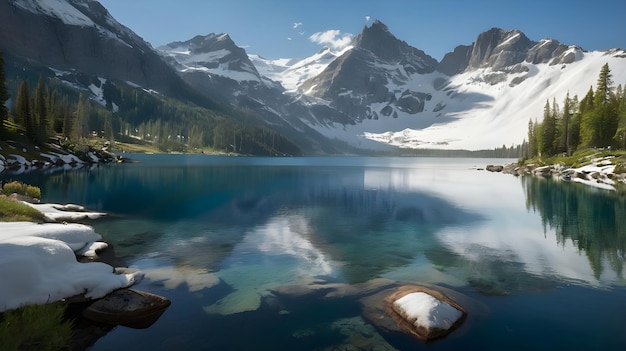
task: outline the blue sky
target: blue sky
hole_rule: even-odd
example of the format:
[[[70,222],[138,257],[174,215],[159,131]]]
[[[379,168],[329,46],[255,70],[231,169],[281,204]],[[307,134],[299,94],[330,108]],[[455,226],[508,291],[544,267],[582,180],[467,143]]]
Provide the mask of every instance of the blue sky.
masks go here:
[[[626,49],[626,0],[516,0],[430,0],[362,0],[358,1],[334,0],[283,1],[279,0],[99,0],[119,22],[130,28],[155,47],[174,41],[183,41],[198,35],[213,33],[228,33],[238,46],[244,47],[247,52],[272,59],[310,56],[324,45],[340,45],[359,33],[363,28],[377,19],[383,22],[396,37],[440,60],[446,52],[452,51],[457,45],[469,45],[483,32],[493,27],[522,30],[531,40],[537,41],[543,38],[553,38],[563,43],[579,45],[588,51],[618,47]]]

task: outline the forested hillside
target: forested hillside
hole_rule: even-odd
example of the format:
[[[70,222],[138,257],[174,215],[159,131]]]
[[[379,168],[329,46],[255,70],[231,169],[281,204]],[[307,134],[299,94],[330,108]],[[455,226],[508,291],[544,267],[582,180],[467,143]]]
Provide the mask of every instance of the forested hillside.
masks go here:
[[[592,86],[582,99],[575,95],[571,98],[568,92],[561,107],[556,100],[546,101],[542,121],[530,120],[528,128],[528,146],[527,155],[529,159],[537,156],[548,157],[559,154],[571,154],[581,148],[611,148],[626,149],[626,92],[622,84],[614,86],[609,65],[605,64],[601,69],[595,89]]]
[[[202,105],[187,101],[170,99],[156,92],[127,84],[103,79],[93,79],[77,76],[77,86],[88,86],[89,90],[79,89],[56,77],[41,72],[37,78],[35,71],[12,75],[12,80],[5,77],[4,60],[0,56],[0,132],[3,137],[22,134],[34,143],[44,143],[52,136],[57,136],[70,143],[78,143],[87,138],[97,137],[110,141],[139,141],[151,143],[161,151],[192,152],[207,149],[217,152],[225,152],[254,155],[298,155],[302,152],[297,146],[281,134],[266,127],[255,113],[247,110],[238,110],[206,100]]]

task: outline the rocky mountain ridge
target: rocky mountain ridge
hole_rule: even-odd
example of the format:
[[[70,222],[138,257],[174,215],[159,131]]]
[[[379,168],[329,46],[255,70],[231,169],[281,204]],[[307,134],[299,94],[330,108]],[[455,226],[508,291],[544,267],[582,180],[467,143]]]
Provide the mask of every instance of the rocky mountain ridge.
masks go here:
[[[178,77],[168,67],[150,45],[128,28],[117,22],[101,4],[94,0],[57,0],[53,1],[19,0],[1,0],[0,5],[0,51],[18,59],[24,60],[55,69],[59,75],[70,75],[74,72],[88,73],[135,84],[177,97],[186,89]]]
[[[571,95],[584,93],[594,84],[601,65],[608,62],[616,82],[626,82],[626,53],[621,49],[587,52],[575,45],[564,45],[553,39],[531,40],[518,30],[491,29],[478,35],[472,44],[458,46],[439,62],[422,51],[395,37],[387,26],[379,21],[365,27],[349,46],[340,51],[324,48],[310,57],[302,59],[269,60],[250,54],[235,44],[227,34],[211,34],[169,44],[156,50],[127,28],[120,24],[95,0],[0,0],[0,50],[15,58],[48,67],[71,85],[73,76],[84,74],[127,82],[174,98],[191,94],[199,94],[259,116],[265,125],[282,133],[312,153],[345,152],[402,148],[480,149],[521,143],[525,137],[528,120],[539,117],[546,100],[555,98],[559,101],[569,89]],[[33,44],[20,47],[21,41]]]

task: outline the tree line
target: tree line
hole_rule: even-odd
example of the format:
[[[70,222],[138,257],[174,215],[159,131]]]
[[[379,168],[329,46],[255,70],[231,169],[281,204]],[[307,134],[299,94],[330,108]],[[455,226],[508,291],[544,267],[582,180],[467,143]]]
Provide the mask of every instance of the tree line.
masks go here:
[[[613,148],[626,149],[626,92],[620,83],[617,87],[613,86],[612,75],[608,63],[601,67],[595,90],[591,86],[583,98],[579,100],[577,94],[571,98],[568,91],[561,107],[554,98],[552,102],[546,101],[541,122],[530,120],[528,127],[528,137],[526,155],[528,159],[539,156],[548,157],[560,154],[570,155],[579,148]]]
[[[8,92],[3,59],[0,53],[0,137],[22,134],[35,144],[46,143],[52,135],[77,143],[84,139],[96,137],[112,141],[132,142],[138,140],[150,142],[162,151],[188,151],[196,149],[211,148],[217,151],[256,155],[301,155],[299,147],[281,134],[264,126],[262,120],[251,111],[225,108],[213,110],[187,102],[168,98],[160,94],[125,84],[116,84],[109,80],[99,79],[84,81],[82,85],[91,87],[92,91],[80,90],[70,87],[59,79],[40,76],[33,90],[27,78],[14,83],[15,91],[12,97]],[[11,109],[5,104],[11,98]],[[93,94],[94,89],[101,94]]]

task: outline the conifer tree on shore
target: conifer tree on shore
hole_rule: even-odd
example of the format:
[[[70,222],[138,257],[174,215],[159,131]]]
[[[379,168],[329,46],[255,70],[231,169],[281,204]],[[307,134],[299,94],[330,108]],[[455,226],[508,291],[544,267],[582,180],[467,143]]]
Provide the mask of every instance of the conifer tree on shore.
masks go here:
[[[2,53],[0,51],[0,136],[4,135],[5,132],[4,121],[8,119],[8,110],[6,106],[6,102],[9,98],[6,85],[6,80],[4,72],[4,61]]]
[[[601,68],[595,90],[591,87],[579,103],[577,95],[570,99],[568,91],[561,110],[554,99],[552,105],[546,100],[543,119],[540,123],[530,121],[528,135],[529,144],[527,157],[534,157],[538,155],[549,157],[559,153],[571,154],[580,147],[595,147],[599,148],[612,147],[626,148],[626,94],[620,84],[617,88],[613,88],[612,76],[608,64],[604,64]]]

